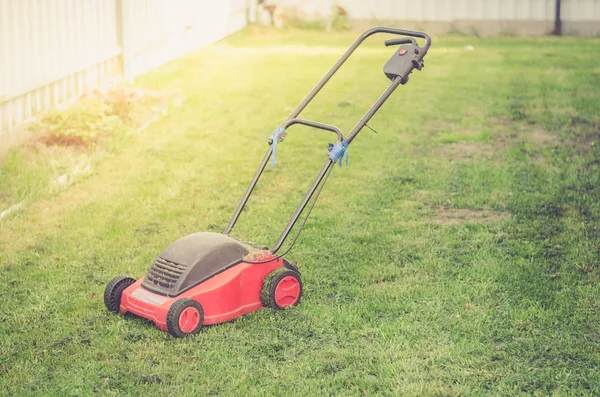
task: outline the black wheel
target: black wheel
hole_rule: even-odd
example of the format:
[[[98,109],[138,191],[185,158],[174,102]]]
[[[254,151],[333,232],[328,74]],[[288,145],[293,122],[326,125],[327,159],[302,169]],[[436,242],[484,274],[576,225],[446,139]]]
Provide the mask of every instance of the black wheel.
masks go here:
[[[273,271],[264,279],[263,286],[261,293],[261,299],[263,306],[281,310],[299,303],[302,295],[302,284],[299,273],[285,268],[281,268]]]
[[[167,327],[168,331],[172,336],[179,337],[183,337],[189,335],[198,333],[203,328],[204,314],[202,306],[195,300],[187,298],[183,298],[176,301],[170,308],[167,315]]]
[[[104,296],[104,303],[108,310],[114,313],[119,313],[120,309],[121,296],[123,291],[128,287],[133,284],[136,280],[130,277],[122,276],[122,275],[114,278],[108,283],[105,289]]]

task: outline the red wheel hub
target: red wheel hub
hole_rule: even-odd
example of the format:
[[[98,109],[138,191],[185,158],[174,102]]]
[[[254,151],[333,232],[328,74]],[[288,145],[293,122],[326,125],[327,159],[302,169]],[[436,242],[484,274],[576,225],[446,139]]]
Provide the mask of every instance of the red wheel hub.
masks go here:
[[[295,277],[291,276],[286,276],[280,280],[276,287],[274,296],[276,304],[281,308],[293,305],[298,301],[300,294],[301,289],[299,281]]]
[[[196,308],[192,307],[186,307],[181,313],[179,317],[178,325],[181,331],[185,333],[190,333],[196,329],[200,322],[200,313]]]

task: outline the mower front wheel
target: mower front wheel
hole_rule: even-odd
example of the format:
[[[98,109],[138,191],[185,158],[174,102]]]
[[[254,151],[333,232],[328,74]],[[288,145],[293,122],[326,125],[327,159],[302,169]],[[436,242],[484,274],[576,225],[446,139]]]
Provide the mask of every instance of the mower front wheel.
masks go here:
[[[136,280],[130,277],[122,276],[122,275],[114,278],[108,283],[105,289],[104,296],[104,303],[108,310],[114,313],[120,313],[120,306],[121,298],[123,291],[131,285],[135,283]]]
[[[195,300],[187,298],[183,298],[176,301],[170,308],[167,314],[167,327],[169,334],[175,337],[183,337],[189,335],[198,333],[202,329],[204,318],[204,312],[202,306]]]
[[[299,303],[302,295],[302,284],[299,273],[285,268],[281,268],[273,271],[264,279],[263,286],[261,293],[261,299],[263,306],[281,310]]]

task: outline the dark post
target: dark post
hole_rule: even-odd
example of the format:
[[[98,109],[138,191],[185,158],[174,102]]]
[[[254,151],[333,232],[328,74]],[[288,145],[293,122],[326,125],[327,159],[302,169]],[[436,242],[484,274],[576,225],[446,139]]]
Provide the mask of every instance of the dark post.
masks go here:
[[[561,0],[556,0],[555,11],[555,25],[553,33],[555,35],[560,36],[562,35],[562,31],[561,10]]]

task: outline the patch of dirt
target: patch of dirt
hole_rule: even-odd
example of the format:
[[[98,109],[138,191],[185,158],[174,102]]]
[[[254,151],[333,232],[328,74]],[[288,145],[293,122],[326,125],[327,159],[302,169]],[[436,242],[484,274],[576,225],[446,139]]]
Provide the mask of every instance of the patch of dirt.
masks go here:
[[[92,146],[92,142],[80,136],[60,136],[48,134],[40,138],[40,141],[47,146],[58,146],[80,148],[86,148]]]
[[[461,160],[466,159],[488,158],[497,152],[497,148],[483,141],[482,133],[481,129],[466,128],[445,120],[433,120],[428,123],[428,130],[431,137],[439,142],[438,149],[441,156],[445,158]],[[448,141],[444,141],[447,137]]]
[[[561,143],[558,136],[538,126],[533,122],[517,122],[502,118],[495,118],[489,123],[490,133],[489,142],[465,141],[446,143],[439,145],[436,150],[440,153],[440,157],[458,161],[465,161],[488,160],[501,153],[511,146],[518,144],[527,144],[528,155],[533,159],[531,163],[544,169],[552,169],[552,164],[544,154],[544,149],[555,147]],[[586,153],[596,141],[600,140],[600,136],[592,137],[588,136],[572,144],[587,149]],[[433,131],[453,131],[454,128],[450,122],[445,128],[441,120],[432,124]],[[461,136],[476,136],[477,132],[469,129],[457,130]]]
[[[499,212],[486,209],[459,209],[441,208],[435,210],[436,214],[426,217],[426,219],[434,223],[442,225],[454,225],[470,223],[493,223],[506,221],[511,218],[511,214],[506,212]]]
[[[517,135],[524,140],[531,143],[535,144],[537,146],[553,146],[559,143],[558,137],[548,132],[543,129],[538,127],[533,128],[518,132],[520,133]]]
[[[511,141],[522,141],[545,146],[555,145],[559,143],[558,137],[540,127],[538,127],[534,121],[520,122],[511,121],[505,118],[495,118],[491,120],[494,125],[503,127],[500,134],[495,134],[493,138],[494,142],[506,145]]]

